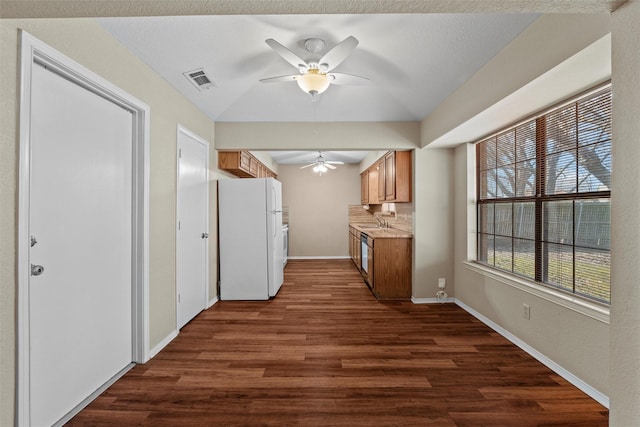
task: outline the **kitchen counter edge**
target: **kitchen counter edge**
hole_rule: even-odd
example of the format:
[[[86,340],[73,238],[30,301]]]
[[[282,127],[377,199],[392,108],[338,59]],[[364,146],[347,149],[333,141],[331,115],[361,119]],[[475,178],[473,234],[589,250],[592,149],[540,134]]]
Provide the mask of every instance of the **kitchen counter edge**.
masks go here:
[[[349,226],[361,232],[366,234],[372,238],[413,238],[413,233],[393,228],[377,228],[361,227],[361,224],[349,223]]]

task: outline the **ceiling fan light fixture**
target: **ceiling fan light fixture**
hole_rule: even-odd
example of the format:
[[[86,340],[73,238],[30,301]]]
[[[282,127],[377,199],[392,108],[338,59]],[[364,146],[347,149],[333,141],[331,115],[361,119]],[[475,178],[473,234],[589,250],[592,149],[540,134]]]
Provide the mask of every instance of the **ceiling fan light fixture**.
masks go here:
[[[310,69],[308,73],[303,75],[297,76],[296,81],[299,87],[305,92],[309,94],[314,97],[324,92],[329,87],[331,83],[331,79],[329,75],[320,73],[317,69]]]
[[[313,171],[320,174],[324,173],[328,171],[327,167],[322,164],[317,164],[317,165],[313,167]]]

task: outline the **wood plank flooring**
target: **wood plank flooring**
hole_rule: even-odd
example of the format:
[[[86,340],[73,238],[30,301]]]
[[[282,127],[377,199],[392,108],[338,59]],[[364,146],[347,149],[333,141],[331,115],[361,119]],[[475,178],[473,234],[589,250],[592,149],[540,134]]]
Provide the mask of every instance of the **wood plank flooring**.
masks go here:
[[[607,426],[609,411],[454,304],[416,305],[409,302],[377,302],[349,260],[297,261],[291,260],[285,271],[285,282],[276,298],[267,302],[219,302],[186,325],[176,339],[147,364],[136,366],[69,422],[69,426],[200,426],[216,425],[389,426]]]

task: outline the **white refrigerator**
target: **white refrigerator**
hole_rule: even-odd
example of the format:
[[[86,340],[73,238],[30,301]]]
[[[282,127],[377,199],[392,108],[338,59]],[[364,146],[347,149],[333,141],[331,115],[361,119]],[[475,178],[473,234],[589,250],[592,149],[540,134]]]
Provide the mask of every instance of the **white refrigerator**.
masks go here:
[[[240,179],[223,179],[218,182],[218,205],[220,276],[220,299],[225,300],[266,300],[276,295],[283,282],[283,241],[281,183],[273,178],[242,178]]]

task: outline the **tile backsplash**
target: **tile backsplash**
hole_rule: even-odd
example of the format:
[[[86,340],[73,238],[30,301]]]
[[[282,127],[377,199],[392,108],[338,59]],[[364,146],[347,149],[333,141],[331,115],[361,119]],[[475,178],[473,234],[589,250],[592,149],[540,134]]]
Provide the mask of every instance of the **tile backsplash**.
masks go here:
[[[397,229],[410,232],[413,232],[413,203],[386,203],[382,205],[369,205],[369,210],[365,210],[362,205],[348,205],[349,223],[375,223],[374,215],[379,216],[383,219],[388,222],[391,227]]]

